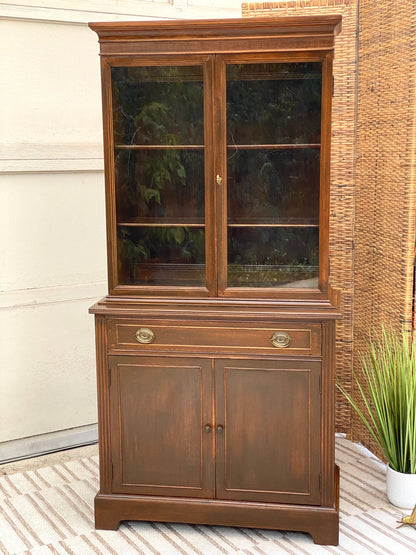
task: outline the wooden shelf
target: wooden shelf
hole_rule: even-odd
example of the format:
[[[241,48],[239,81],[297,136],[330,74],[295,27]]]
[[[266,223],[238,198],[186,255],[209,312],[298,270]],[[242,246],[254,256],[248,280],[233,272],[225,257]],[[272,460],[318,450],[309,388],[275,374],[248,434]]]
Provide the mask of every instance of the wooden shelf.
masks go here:
[[[192,144],[186,145],[142,145],[132,144],[128,145],[122,144],[116,144],[114,149],[125,150],[203,150],[205,145],[190,145]]]
[[[229,219],[227,223],[227,227],[266,227],[283,228],[287,227],[294,228],[319,228],[319,221],[310,221],[290,219],[291,220],[265,219],[261,219],[258,218],[250,220],[248,219],[240,220],[235,220]]]
[[[162,219],[148,218],[140,218],[140,221],[136,220],[129,220],[125,221],[117,222],[117,226],[130,227],[205,227],[205,222],[203,218],[199,219],[195,218],[191,220],[187,221],[184,219],[178,220],[180,219],[160,218]]]
[[[227,145],[227,149],[245,149],[262,150],[260,149],[269,150],[283,150],[306,149],[320,149],[320,143],[301,144],[293,143],[285,143],[281,144],[237,144]]]
[[[140,221],[132,220],[117,222],[117,226],[130,227],[205,227],[205,222],[202,218],[201,220],[194,219],[190,221],[183,220],[163,219],[153,219],[141,219]],[[317,223],[284,222],[266,221],[257,221],[231,222],[226,223],[228,227],[237,228],[246,228],[250,227],[263,228],[319,228],[319,224]]]
[[[320,149],[320,143],[310,143],[306,144],[290,143],[285,143],[281,144],[228,144],[226,149],[241,149],[247,150],[251,149],[256,150],[282,150],[305,149]],[[128,145],[124,144],[116,144],[113,148],[120,150],[203,150],[205,145],[142,145],[132,144]]]
[[[246,228],[250,227],[263,228],[319,228],[319,224],[304,224],[282,223],[227,223],[228,227],[239,228]]]

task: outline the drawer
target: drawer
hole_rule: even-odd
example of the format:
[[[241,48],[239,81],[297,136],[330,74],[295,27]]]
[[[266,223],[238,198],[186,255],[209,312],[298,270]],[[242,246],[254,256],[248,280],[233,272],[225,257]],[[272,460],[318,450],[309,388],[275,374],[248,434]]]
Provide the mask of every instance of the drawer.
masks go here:
[[[108,328],[109,350],[123,350],[130,349],[146,351],[159,350],[187,350],[195,352],[206,352],[219,351],[253,353],[260,352],[303,355],[321,355],[321,349],[320,324],[291,324],[277,325],[273,327],[268,326],[244,325],[240,323],[224,325],[224,322],[169,322],[169,324],[152,321],[108,320]]]

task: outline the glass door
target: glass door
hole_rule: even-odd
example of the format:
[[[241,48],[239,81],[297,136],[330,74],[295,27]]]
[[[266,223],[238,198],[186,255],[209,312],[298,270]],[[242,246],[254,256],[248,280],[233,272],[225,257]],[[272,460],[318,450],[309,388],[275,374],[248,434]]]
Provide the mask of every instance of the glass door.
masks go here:
[[[227,64],[225,68],[226,82],[226,100],[224,108],[226,124],[225,145],[226,190],[223,194],[225,235],[222,240],[223,259],[226,270],[221,289],[238,294],[243,288],[256,289],[264,296],[266,288],[317,289],[319,273],[319,228],[320,204],[322,62],[293,62],[289,63],[255,63]]]
[[[135,290],[157,286],[172,291],[179,288],[206,287],[205,171],[204,124],[204,73],[202,65],[171,65],[152,67],[111,67],[112,122],[113,129],[116,247],[116,285],[123,288],[133,286]]]

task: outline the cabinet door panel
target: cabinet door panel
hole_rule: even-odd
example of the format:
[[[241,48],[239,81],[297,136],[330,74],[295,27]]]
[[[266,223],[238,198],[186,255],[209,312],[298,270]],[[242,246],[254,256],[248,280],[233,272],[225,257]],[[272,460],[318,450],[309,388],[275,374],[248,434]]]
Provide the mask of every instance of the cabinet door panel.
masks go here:
[[[111,430],[112,453],[114,466],[113,491],[118,492],[199,497],[204,496],[213,497],[213,445],[211,397],[212,385],[210,361],[195,359],[138,357],[111,357],[110,369],[111,375],[110,400],[112,425]],[[210,426],[209,431],[203,430],[206,425]]]
[[[223,426],[216,434],[217,448],[217,498],[229,499],[278,502],[289,503],[318,504],[320,499],[319,486],[320,458],[320,403],[319,388],[320,362],[293,361],[217,360],[216,365],[216,425]]]

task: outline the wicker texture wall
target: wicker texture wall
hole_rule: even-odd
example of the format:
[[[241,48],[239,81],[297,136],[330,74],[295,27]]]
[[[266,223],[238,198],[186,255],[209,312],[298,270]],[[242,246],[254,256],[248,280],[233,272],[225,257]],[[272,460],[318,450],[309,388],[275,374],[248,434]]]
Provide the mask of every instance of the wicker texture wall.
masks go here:
[[[327,14],[339,14],[343,16],[341,33],[336,39],[334,67],[334,78],[335,86],[333,102],[331,163],[330,240],[331,284],[341,292],[341,306],[343,317],[337,324],[336,342],[338,379],[350,390],[352,386],[351,374],[353,359],[353,272],[354,252],[353,248],[355,192],[354,180],[355,160],[356,81],[356,66],[357,0],[293,0],[258,4],[254,3],[243,4],[242,9],[243,17],[285,16]],[[336,406],[336,431],[351,435],[351,408],[343,396],[337,393]]]
[[[359,66],[357,124],[356,199],[354,326],[354,364],[358,367],[360,351],[364,349],[364,341],[370,331],[378,330],[381,322],[399,327],[404,325],[410,329],[412,312],[413,255],[415,225],[416,185],[416,4],[414,0],[366,0],[360,3]],[[377,451],[360,422],[353,418],[353,437],[360,440],[373,450]]]

